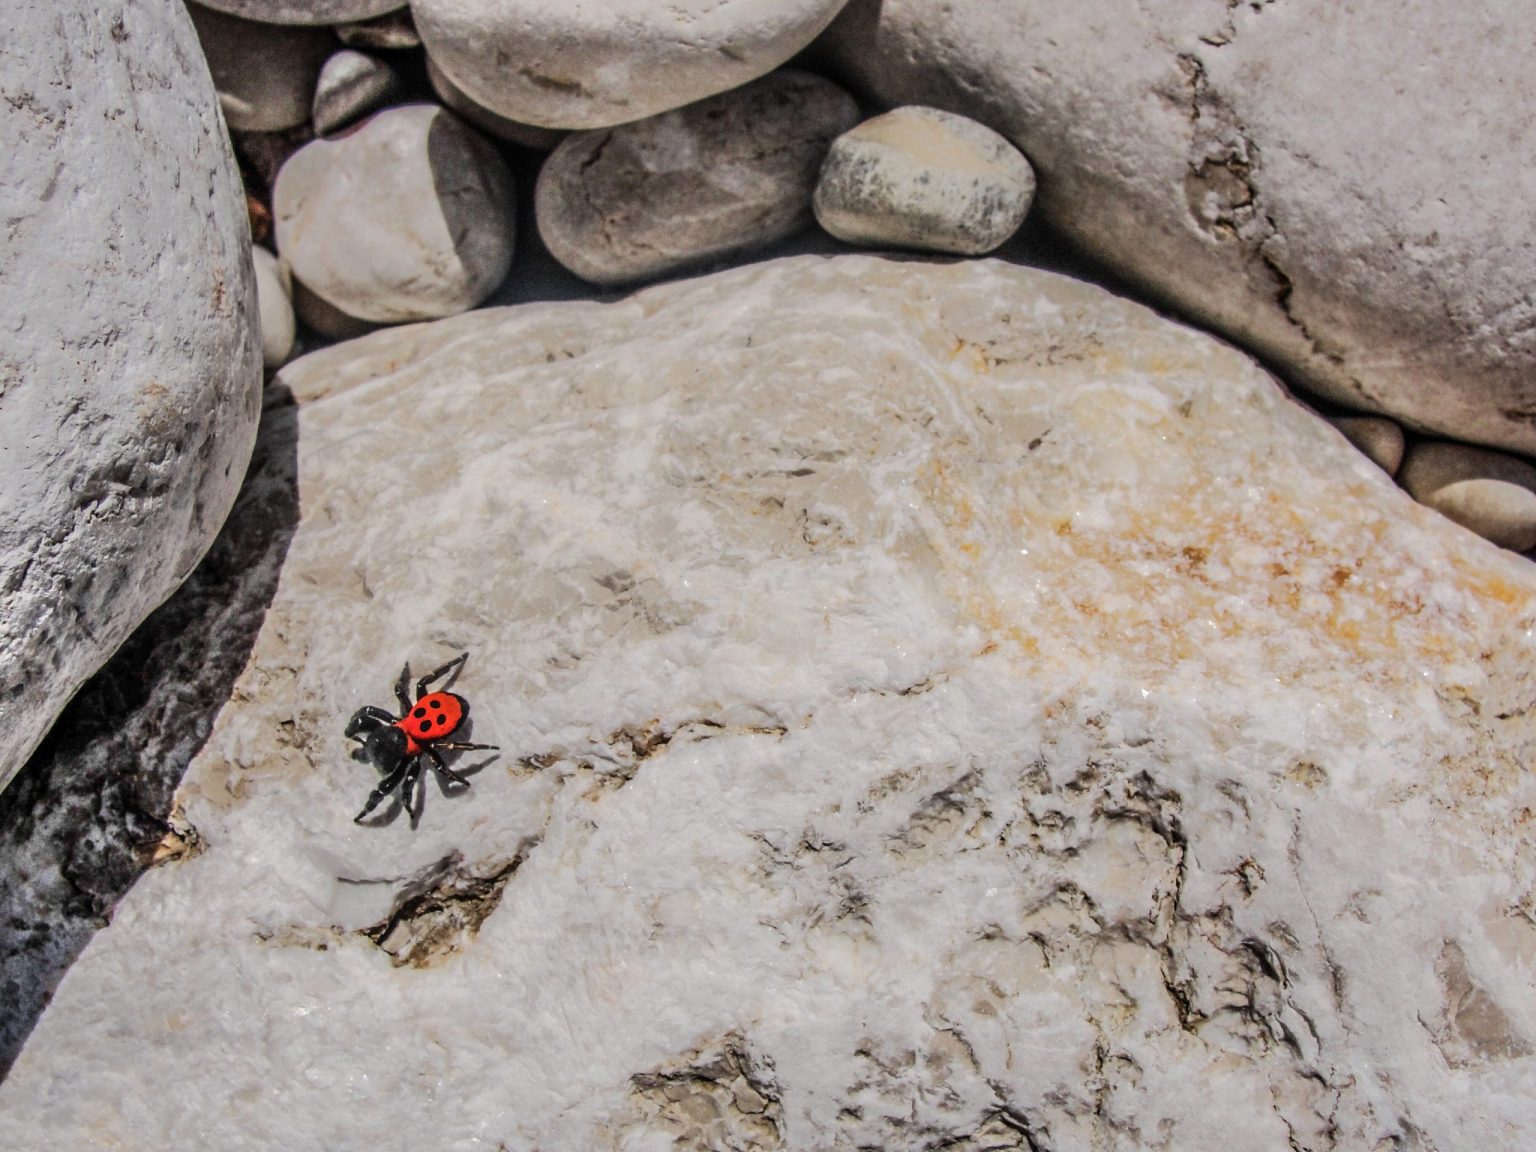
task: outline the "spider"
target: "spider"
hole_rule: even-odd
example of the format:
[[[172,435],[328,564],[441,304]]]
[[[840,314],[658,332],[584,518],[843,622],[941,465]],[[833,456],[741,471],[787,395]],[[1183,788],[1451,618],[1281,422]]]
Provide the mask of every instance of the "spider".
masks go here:
[[[345,736],[360,742],[362,755],[385,775],[353,822],[359,823],[390,793],[399,787],[401,803],[412,820],[420,817],[419,805],[413,812],[411,802],[426,757],[439,775],[469,788],[470,781],[447,766],[438,750],[500,750],[495,746],[445,740],[464,722],[469,703],[460,696],[444,691],[427,692],[429,685],[459,667],[468,658],[466,652],[417,680],[415,703],[408,697],[409,663],[405,665],[394,690],[403,712],[399,718],[380,708],[366,704],[355,712],[345,728]]]

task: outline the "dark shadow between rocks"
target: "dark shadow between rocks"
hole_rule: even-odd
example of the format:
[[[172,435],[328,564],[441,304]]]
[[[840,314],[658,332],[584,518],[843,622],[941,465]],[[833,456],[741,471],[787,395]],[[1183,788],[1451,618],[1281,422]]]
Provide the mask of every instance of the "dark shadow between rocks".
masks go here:
[[[167,845],[179,856],[196,837],[172,830],[171,799],[190,761],[203,744],[251,653],[298,521],[297,410],[284,389],[268,387],[254,456],[233,509],[206,556],[178,591],[144,621],[112,659],[80,689],[38,749],[0,797],[0,1050],[0,1079],[7,1073],[65,973],[100,928],[105,927],[117,902]]]

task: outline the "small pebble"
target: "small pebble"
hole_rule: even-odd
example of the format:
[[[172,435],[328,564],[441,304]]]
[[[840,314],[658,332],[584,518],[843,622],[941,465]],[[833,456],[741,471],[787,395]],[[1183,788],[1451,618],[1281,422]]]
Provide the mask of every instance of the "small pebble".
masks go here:
[[[1395,476],[1402,462],[1405,449],[1405,438],[1401,427],[1394,421],[1380,416],[1340,416],[1331,418],[1331,423],[1361,452],[1391,476]]]
[[[247,20],[280,25],[326,25],[367,20],[406,7],[404,0],[199,0],[206,6]]]
[[[400,88],[399,77],[390,65],[375,57],[350,49],[343,49],[330,56],[321,69],[313,96],[312,117],[315,134],[327,134],[384,105]]]
[[[292,281],[293,307],[298,319],[317,334],[332,340],[343,341],[357,338],[379,329],[380,325],[351,316],[306,288],[301,282]]]
[[[481,130],[507,142],[538,151],[551,151],[567,134],[559,130],[524,124],[508,119],[482,106],[463,93],[428,55],[425,59],[427,77],[435,94],[444,105]]]
[[[815,191],[815,213],[823,228],[840,239],[862,245],[903,247],[977,256],[996,249],[1018,229],[1031,205],[1036,185],[1033,169],[1021,152],[997,132],[965,117],[922,106],[906,106],[864,122],[832,142]]]
[[[296,326],[292,298],[292,284],[288,269],[275,255],[264,247],[255,244],[252,249],[258,301],[260,329],[264,367],[270,372],[280,367],[292,354],[296,336]]]
[[[379,50],[403,50],[417,48],[421,43],[408,9],[402,9],[370,20],[336,25],[335,32],[342,43],[348,47]]]
[[[1447,441],[1417,442],[1407,450],[1398,479],[1412,497],[1501,547],[1524,552],[1536,547],[1536,466],[1505,453]]]
[[[334,43],[328,29],[263,24],[214,11],[189,3],[186,7],[198,35],[230,131],[274,132],[292,128],[308,122],[316,79]]]
[[[515,199],[511,174],[493,146],[454,114],[433,104],[386,108],[348,136],[314,141],[292,156],[277,175],[273,197],[277,246],[298,281],[347,315],[377,324],[439,318],[472,309],[497,287],[510,269],[515,231]]]
[[[616,284],[655,276],[780,240],[812,224],[811,196],[830,141],[858,120],[854,99],[830,81],[786,68],[739,89],[643,120],[570,135],[547,159],[538,179],[534,203],[540,235],[554,257],[579,277],[598,284]]]

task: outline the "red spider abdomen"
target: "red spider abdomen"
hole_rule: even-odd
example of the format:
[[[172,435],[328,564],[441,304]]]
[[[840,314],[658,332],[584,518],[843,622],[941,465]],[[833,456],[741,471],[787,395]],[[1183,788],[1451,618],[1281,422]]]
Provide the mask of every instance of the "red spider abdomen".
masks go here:
[[[466,705],[462,697],[446,692],[434,692],[420,699],[407,714],[396,723],[409,737],[408,755],[419,754],[423,746],[445,738],[462,723]]]

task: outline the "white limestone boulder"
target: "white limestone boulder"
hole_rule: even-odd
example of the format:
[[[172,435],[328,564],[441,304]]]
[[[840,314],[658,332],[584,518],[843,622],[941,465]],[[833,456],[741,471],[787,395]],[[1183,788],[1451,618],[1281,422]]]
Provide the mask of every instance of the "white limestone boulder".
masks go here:
[[[618,303],[523,305],[382,333],[298,359],[278,377],[297,397],[299,523],[251,661],[178,795],[203,852],[147,874],[70,972],[0,1092],[0,1145],[17,1152],[63,1147],[798,1148],[1174,1148],[1189,1152],[1385,1147],[1514,1152],[1536,1142],[1532,1002],[1536,845],[1519,816],[1536,804],[1526,753],[1536,735],[1533,569],[1423,510],[1239,353],[1085,284],[985,260],[941,265],[856,256],[772,262],[653,289]],[[342,725],[361,704],[388,706],[402,660],[417,675],[460,652],[474,740],[501,748],[457,759],[472,787],[424,788],[422,819],[352,823],[378,774],[350,759]]]
[[[312,98],[321,68],[336,42],[325,28],[297,27],[263,24],[190,3],[185,6],[194,24],[229,129],[238,132],[275,132],[297,127],[310,119]]]
[[[405,8],[407,4],[399,0],[197,0],[204,6],[252,21],[286,25],[327,25],[363,21]]]
[[[0,787],[8,782],[75,690],[188,574],[216,534],[236,494],[254,441],[261,383],[261,352],[243,192],[193,28],[177,0],[158,0],[110,9],[74,0],[12,8],[7,32],[13,50],[0,61],[0,150],[7,158],[7,177],[0,185],[0,311],[8,334],[0,353],[0,732]]]
[[[446,316],[474,307],[500,284],[510,268],[515,237],[515,198],[511,174],[493,146],[451,112],[431,104],[389,108],[343,138],[313,141],[286,160],[274,183],[273,200],[277,246],[296,278],[321,299],[350,316],[375,323],[394,323]]]
[[[816,179],[831,141],[859,121],[855,100],[835,84],[808,73],[785,69],[733,91],[632,124],[571,134],[555,148],[540,170],[535,192],[535,214],[540,236],[555,259],[575,274],[596,284],[619,284],[655,276],[774,243],[812,225]]]
[[[472,101],[514,122],[559,129],[599,128],[643,118],[741,86],[775,69],[811,42],[832,20],[846,0],[678,0],[665,4],[637,0],[413,0],[412,9],[417,31],[433,59]]]
[[[842,73],[890,104],[929,104],[974,117],[1006,135],[1028,155],[1042,181],[1035,211],[1081,247],[1154,297],[1265,356],[1291,380],[1340,402],[1462,439],[1536,453],[1536,243],[1536,197],[1526,195],[1536,134],[1536,78],[1527,44],[1500,5],[1348,4],[1325,0],[1225,4],[1203,0],[951,4],[935,0],[853,0],[826,39]]]
[[[1026,158],[1002,136],[974,120],[933,108],[906,106],[866,120],[833,141],[816,184],[813,207],[820,226],[843,241],[870,246],[893,246],[976,256],[995,250],[1013,235],[1025,219],[1035,191],[1035,176]]]

